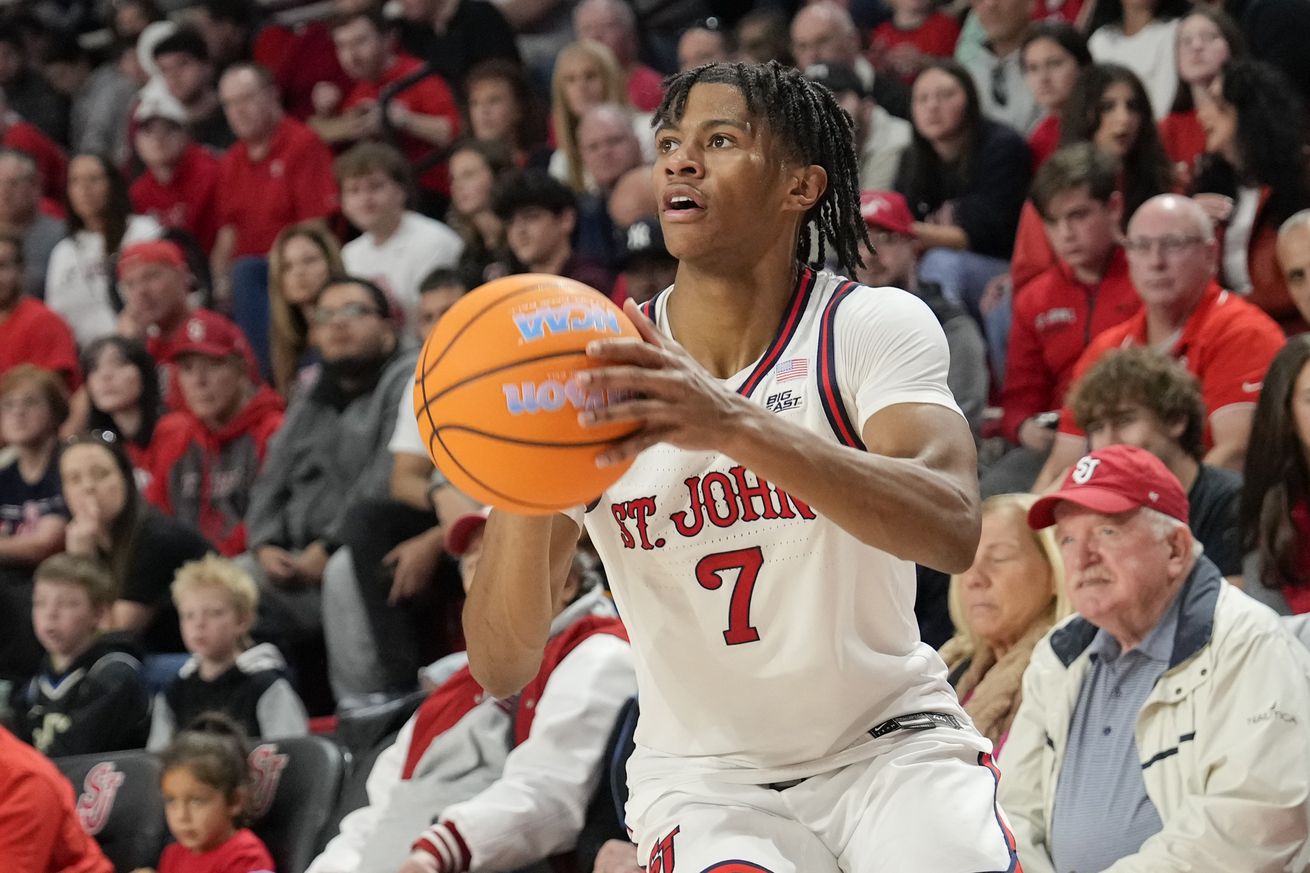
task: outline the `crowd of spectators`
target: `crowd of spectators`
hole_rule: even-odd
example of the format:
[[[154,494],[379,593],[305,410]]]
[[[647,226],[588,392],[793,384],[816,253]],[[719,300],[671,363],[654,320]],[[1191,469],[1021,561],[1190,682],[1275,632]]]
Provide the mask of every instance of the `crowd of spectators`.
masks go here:
[[[513,869],[573,850],[601,773],[606,740],[634,686],[626,636],[585,549],[560,603],[542,674],[514,701],[487,700],[466,670],[459,616],[486,514],[435,470],[411,413],[417,346],[464,292],[512,272],[552,273],[578,280],[617,301],[646,302],[672,283],[678,265],[665,248],[651,176],[663,75],[720,60],[793,65],[830,90],[849,115],[869,242],[852,279],[911,291],[937,315],[951,351],[949,386],[978,443],[983,533],[972,569],[951,579],[921,567],[919,616],[973,722],[1000,753],[1002,795],[1026,870],[1304,869],[1310,850],[1310,739],[1289,728],[1310,719],[1310,659],[1258,600],[1285,616],[1310,613],[1310,332],[1310,9],[1303,0],[851,0],[742,4],[705,0],[340,0],[276,13],[253,0],[201,0],[196,4],[22,0],[0,14],[0,724],[0,753],[0,868],[107,870],[72,822],[68,792],[40,758],[146,748],[165,756],[164,796],[208,791],[229,814],[210,840],[178,822],[160,873],[187,868],[185,855],[224,850],[263,864],[263,845],[239,824],[247,786],[228,766],[242,739],[331,731],[331,718],[427,694],[375,761],[363,800],[312,866],[313,871]],[[635,873],[635,848],[615,841],[574,860],[601,873]]]

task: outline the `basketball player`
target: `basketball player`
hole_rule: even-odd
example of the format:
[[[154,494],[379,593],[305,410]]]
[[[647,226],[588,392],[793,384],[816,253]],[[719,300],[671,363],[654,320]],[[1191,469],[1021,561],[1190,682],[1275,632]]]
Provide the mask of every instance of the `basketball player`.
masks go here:
[[[588,509],[544,519],[492,513],[483,560],[464,613],[471,668],[490,694],[512,696],[537,673],[556,597],[584,522],[604,562],[633,644],[642,710],[629,775],[627,822],[648,873],[867,873],[1016,871],[1018,860],[996,801],[989,742],[977,734],[955,699],[939,657],[917,639],[913,561],[955,573],[970,566],[979,534],[974,448],[967,425],[946,387],[947,343],[929,308],[907,292],[861,286],[800,262],[828,242],[849,270],[864,239],[850,120],[828,92],[786,67],[715,64],[673,76],[657,115],[655,182],[667,246],[679,260],[675,283],[642,308],[628,307],[645,341],[606,341],[588,349],[604,368],[590,372],[587,387],[633,398],[584,414],[583,423],[635,421],[636,434],[599,455],[601,465],[637,458],[626,474]],[[435,857],[426,870],[451,870]]]

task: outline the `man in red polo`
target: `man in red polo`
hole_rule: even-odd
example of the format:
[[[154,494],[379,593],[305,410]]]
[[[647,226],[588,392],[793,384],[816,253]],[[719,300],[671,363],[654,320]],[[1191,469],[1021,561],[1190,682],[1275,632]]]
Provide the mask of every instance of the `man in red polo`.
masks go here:
[[[333,24],[332,34],[339,63],[354,85],[338,105],[331,90],[320,89],[320,106],[310,123],[327,142],[342,145],[383,136],[383,119],[379,99],[383,91],[422,71],[424,65],[414,57],[394,50],[386,23],[375,13],[360,11],[344,15]],[[387,104],[385,122],[399,134],[398,146],[412,164],[451,143],[460,131],[459,109],[447,83],[435,72],[396,92]],[[419,174],[419,185],[426,190],[449,194],[449,179],[444,161]]]
[[[1070,386],[1075,364],[1094,336],[1126,320],[1140,309],[1141,302],[1130,280],[1126,256],[1118,241],[1123,198],[1116,188],[1117,163],[1088,142],[1062,148],[1043,164],[1035,178],[1030,194],[1056,257],[1056,263],[1025,285],[1015,297],[1001,403],[1003,436],[1018,447],[985,474],[984,494],[1027,490],[1040,470],[1055,439],[1056,414]]]
[[[149,353],[158,365],[161,390],[169,409],[181,409],[186,405],[175,375],[175,358],[187,345],[197,341],[197,335],[240,333],[239,329],[222,315],[202,308],[193,308],[188,300],[191,278],[182,250],[171,241],[158,240],[138,243],[126,247],[119,256],[118,276],[125,307],[118,318],[118,334],[143,340]],[[241,343],[240,350],[252,379],[258,383],[258,370],[248,343]]]
[[[134,212],[154,217],[163,227],[179,229],[191,233],[206,253],[211,251],[218,231],[216,206],[218,190],[218,160],[194,141],[188,131],[186,110],[178,100],[164,90],[160,89],[143,95],[134,113],[135,122],[134,145],[146,169],[132,185],[129,192]]]
[[[59,374],[71,390],[78,386],[78,365],[76,344],[72,332],[65,322],[39,300],[23,293],[24,253],[22,243],[18,238],[0,233],[0,376],[17,364],[28,363]]]
[[[1268,365],[1286,341],[1283,333],[1269,316],[1237,295],[1224,290],[1213,280],[1218,248],[1210,219],[1194,200],[1166,193],[1146,201],[1131,218],[1125,243],[1131,278],[1144,307],[1132,318],[1096,336],[1073,370],[1075,383],[1106,350],[1140,344],[1166,350],[1184,363],[1200,382],[1207,415],[1204,439],[1206,464],[1241,470],[1249,437],[1252,417]],[[1045,490],[1088,449],[1086,438],[1076,426],[1068,406],[1061,409],[1060,432],[1034,489]]]
[[[229,123],[238,140],[220,161],[218,216],[220,225],[212,257],[215,281],[221,293],[233,259],[249,256],[266,257],[277,234],[286,226],[306,219],[327,217],[336,208],[336,189],[329,150],[307,126],[284,116],[269,72],[257,64],[239,63],[229,67],[220,80],[219,94]]]

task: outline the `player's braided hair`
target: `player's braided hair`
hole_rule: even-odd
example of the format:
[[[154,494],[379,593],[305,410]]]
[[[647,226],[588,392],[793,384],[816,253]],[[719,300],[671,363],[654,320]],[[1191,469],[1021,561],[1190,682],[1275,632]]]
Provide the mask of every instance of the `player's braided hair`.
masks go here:
[[[828,89],[806,78],[794,68],[771,61],[766,64],[718,63],[704,65],[666,78],[664,98],[655,114],[655,123],[675,123],[682,117],[690,90],[698,83],[733,85],[742,95],[752,116],[765,119],[773,135],[786,151],[789,160],[822,166],[828,174],[828,184],[822,196],[804,217],[797,244],[797,258],[809,262],[815,231],[817,235],[816,267],[825,260],[825,243],[831,244],[843,269],[849,272],[861,262],[857,246],[862,241],[869,245],[867,227],[861,215],[858,168],[854,147],[853,122]]]

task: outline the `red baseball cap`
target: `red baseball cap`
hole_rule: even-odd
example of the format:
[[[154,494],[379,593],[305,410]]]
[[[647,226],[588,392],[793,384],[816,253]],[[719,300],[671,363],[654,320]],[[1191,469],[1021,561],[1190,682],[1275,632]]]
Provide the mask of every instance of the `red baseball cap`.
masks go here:
[[[197,354],[213,358],[239,357],[244,361],[253,362],[253,354],[240,328],[223,316],[206,310],[195,310],[172,336],[176,337],[167,349],[167,360],[171,362],[187,354]]]
[[[1055,523],[1054,512],[1059,503],[1067,501],[1096,512],[1114,514],[1144,507],[1153,509],[1187,524],[1189,520],[1189,505],[1187,496],[1177,478],[1158,458],[1146,450],[1127,445],[1113,445],[1084,456],[1071,469],[1058,492],[1041,498],[1029,509],[1028,522],[1033,529],[1042,529]]]
[[[464,514],[452,523],[446,534],[446,551],[453,556],[460,557],[468,551],[472,537],[484,527],[491,510],[489,506],[478,511]]]
[[[125,247],[119,255],[117,275],[121,279],[129,268],[143,264],[158,264],[181,270],[187,270],[186,260],[182,251],[175,243],[165,240],[153,240],[133,244]]]
[[[865,191],[860,194],[861,214],[868,225],[902,235],[912,235],[914,218],[903,195],[890,191]]]

